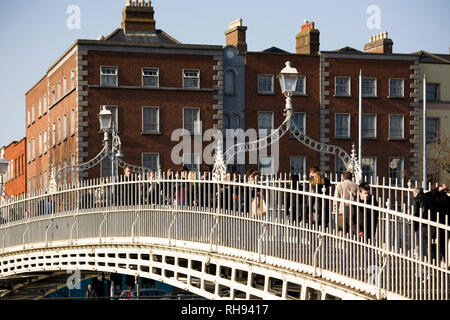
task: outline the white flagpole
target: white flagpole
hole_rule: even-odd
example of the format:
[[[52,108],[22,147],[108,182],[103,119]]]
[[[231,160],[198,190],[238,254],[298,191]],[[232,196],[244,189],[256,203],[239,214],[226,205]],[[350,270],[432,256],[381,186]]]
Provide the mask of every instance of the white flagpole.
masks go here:
[[[426,189],[427,183],[427,154],[426,156],[427,150],[426,129],[427,129],[426,122],[427,116],[426,118],[427,110],[427,105],[426,100],[427,102],[426,85],[426,76],[424,73],[423,88],[423,188]]]
[[[358,152],[358,156],[359,162],[362,166],[362,70],[360,70],[359,83],[359,133]]]

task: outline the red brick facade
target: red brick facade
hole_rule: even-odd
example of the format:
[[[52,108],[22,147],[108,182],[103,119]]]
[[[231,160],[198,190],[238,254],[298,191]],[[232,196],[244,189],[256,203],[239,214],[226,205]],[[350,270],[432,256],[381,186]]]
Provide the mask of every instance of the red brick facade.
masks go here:
[[[13,142],[9,145],[4,148],[4,158],[8,160],[9,164],[7,172],[4,177],[5,189],[6,194],[10,196],[15,198],[19,197],[23,197],[26,193],[26,178],[27,174],[26,161],[26,138],[24,138],[18,142]]]

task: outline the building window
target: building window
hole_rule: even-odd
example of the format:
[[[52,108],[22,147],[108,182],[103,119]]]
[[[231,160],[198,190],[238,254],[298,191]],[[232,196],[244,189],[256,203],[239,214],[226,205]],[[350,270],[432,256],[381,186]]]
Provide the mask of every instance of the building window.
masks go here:
[[[56,95],[55,86],[53,86],[52,89],[52,104],[55,104],[56,100]]]
[[[32,159],[34,162],[35,158],[35,150],[36,152],[35,148],[36,150],[35,139],[33,136],[32,141],[32,151],[31,149],[32,155]]]
[[[274,113],[272,112],[258,112],[258,134],[261,136],[265,136],[272,133],[272,132],[274,128]]]
[[[362,93],[364,97],[376,97],[377,95],[377,79],[375,78],[363,78],[362,83]]]
[[[75,85],[75,73],[73,69],[71,72],[71,89],[74,89]]]
[[[67,138],[67,116],[65,113],[63,116],[63,140],[66,140]]]
[[[28,141],[27,148],[27,162],[30,163],[31,161],[31,143],[32,142]]]
[[[58,89],[57,94],[58,94],[57,99],[59,100],[61,97],[61,82],[58,82],[57,87],[57,91]]]
[[[32,109],[31,118],[31,122],[34,123],[35,121],[35,107],[33,104]]]
[[[236,77],[234,72],[231,70],[227,70],[224,74],[224,91],[225,95],[235,95],[235,81]]]
[[[426,125],[426,139],[427,143],[431,143],[438,142],[439,136],[439,119],[437,118],[427,118]]]
[[[42,146],[43,148],[42,141],[42,133],[39,133],[39,156],[42,156],[42,148],[43,150]]]
[[[183,88],[188,89],[196,89],[200,88],[200,71],[198,70],[184,70],[183,73]]]
[[[296,88],[294,94],[295,95],[306,95],[306,76],[298,76],[297,81]]]
[[[375,115],[371,115],[365,114],[363,115],[362,116],[362,137],[365,138],[376,138],[377,134],[377,116]]]
[[[351,78],[349,77],[336,77],[335,80],[335,95],[338,96],[342,96],[346,97],[351,96]]]
[[[404,79],[390,79],[389,82],[389,96],[392,97],[404,97]]]
[[[342,174],[346,171],[347,171],[346,167],[342,159],[338,157],[336,157],[335,160],[335,172],[337,176],[337,180],[335,181],[340,181],[342,177]]]
[[[67,79],[65,76],[63,79],[63,94],[64,96],[67,92]]]
[[[335,114],[335,138],[350,138],[350,114]]]
[[[402,115],[389,115],[389,138],[392,139],[403,139],[404,137],[404,116]]]
[[[392,185],[396,183],[399,187],[400,185],[401,187],[404,176],[404,159],[399,157],[394,157],[396,158],[390,158],[389,161],[389,177],[391,181]]]
[[[142,79],[143,87],[159,88],[159,69],[155,68],[144,68],[142,69],[142,73],[143,81]]]
[[[38,117],[40,118],[42,115],[42,99],[39,100],[38,111]]]
[[[53,122],[52,127],[52,147],[55,147],[56,143],[56,124],[57,123]]]
[[[160,167],[159,154],[149,153],[143,153],[142,156],[142,165],[143,167],[148,169],[153,172],[158,172],[160,171]]]
[[[31,124],[31,112],[28,108],[27,113],[27,126],[30,126]]]
[[[274,161],[273,157],[269,156],[259,156],[258,159],[258,172],[263,176],[271,176],[276,174],[274,168]]]
[[[101,86],[118,86],[118,67],[101,67]]]
[[[300,178],[301,179],[306,172],[306,156],[291,156],[290,159],[290,173],[293,174],[298,174]]]
[[[75,131],[75,109],[72,109],[71,112],[71,128],[70,132],[71,136],[74,135]]]
[[[47,151],[47,130],[44,130],[43,135],[43,153],[45,154]]]
[[[294,112],[292,116],[292,120],[294,124],[295,124],[299,131],[300,132],[295,131],[294,133],[297,135],[305,134],[306,130],[306,113]],[[291,132],[290,137],[293,138],[294,136],[293,132],[292,134]]]
[[[184,129],[186,130],[191,134],[200,134],[201,132],[200,113],[200,109],[195,109],[185,108],[184,111],[184,119],[183,117]]]
[[[200,169],[200,155],[198,154],[183,154],[183,161],[184,167],[185,165],[188,170],[199,171]]]
[[[426,88],[426,97],[427,101],[438,101],[439,99],[439,84],[431,83],[427,83]]]
[[[43,101],[43,114],[46,114],[47,110],[47,97],[45,94]]]
[[[272,75],[258,75],[258,93],[265,94],[273,94],[274,92],[274,76]]]
[[[100,172],[101,177],[110,177],[113,175],[112,168],[112,162],[110,157],[105,157],[102,161],[101,163]],[[114,167],[114,172],[116,173],[118,172],[118,168],[116,164]]]
[[[57,135],[57,143],[60,144],[61,142],[61,120],[59,117],[57,121],[58,125],[57,130],[58,130]]]
[[[142,132],[146,134],[149,133],[159,133],[159,108],[157,107],[143,107],[142,116],[143,120],[142,125]]]
[[[372,184],[372,183],[376,183],[376,177],[377,175],[376,170],[377,158],[375,157],[363,157],[361,167],[363,176],[363,180]]]

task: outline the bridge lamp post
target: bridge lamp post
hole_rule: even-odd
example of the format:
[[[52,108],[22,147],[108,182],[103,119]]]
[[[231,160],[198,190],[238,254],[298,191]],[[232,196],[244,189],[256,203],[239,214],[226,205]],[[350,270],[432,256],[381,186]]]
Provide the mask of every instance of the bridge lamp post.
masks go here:
[[[111,132],[112,137],[111,154],[110,152],[111,160],[111,174],[114,178],[116,174],[114,169],[116,162],[116,158],[122,158],[123,154],[121,150],[121,142],[117,130],[114,125],[113,120],[113,116],[110,110],[107,109],[106,106],[103,106],[101,111],[98,116],[100,125],[100,129],[104,134],[104,146],[109,148],[109,133]]]
[[[3,198],[6,193],[4,190],[4,174],[6,174],[9,165],[9,161],[7,159],[1,158],[0,161],[0,198],[4,199]]]
[[[276,78],[279,79],[281,90],[283,94],[286,98],[285,113],[286,119],[290,119],[292,115],[292,96],[296,89],[298,78],[298,73],[297,69],[291,66],[291,62],[287,61],[286,64],[286,68],[282,69],[280,73]]]

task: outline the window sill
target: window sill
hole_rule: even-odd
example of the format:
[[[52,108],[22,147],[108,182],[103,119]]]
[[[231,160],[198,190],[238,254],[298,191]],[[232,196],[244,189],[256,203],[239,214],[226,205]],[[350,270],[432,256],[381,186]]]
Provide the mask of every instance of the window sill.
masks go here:
[[[141,135],[157,136],[163,135],[162,134],[162,132],[141,132]]]
[[[309,95],[305,93],[306,94],[300,94],[296,93],[298,94],[293,94],[293,97],[308,97]]]
[[[404,99],[407,97],[403,96],[389,96],[386,98],[391,99]]]
[[[406,141],[406,139],[404,138],[388,138],[388,141]]]
[[[260,95],[265,96],[276,96],[276,93],[272,92],[259,92],[256,94]]]
[[[352,140],[352,138],[350,137],[335,137],[332,139],[339,140]]]
[[[374,141],[378,140],[378,137],[362,137],[362,140],[370,140],[368,141],[372,140]]]
[[[377,95],[363,95],[362,98],[368,98],[371,99],[369,98],[376,99],[380,97]]]
[[[333,95],[333,97],[338,98],[351,98],[354,96],[350,95]]]

